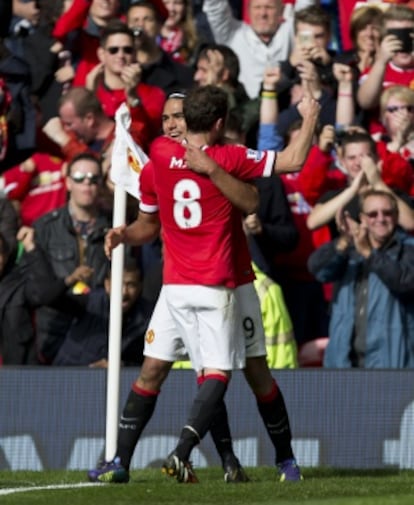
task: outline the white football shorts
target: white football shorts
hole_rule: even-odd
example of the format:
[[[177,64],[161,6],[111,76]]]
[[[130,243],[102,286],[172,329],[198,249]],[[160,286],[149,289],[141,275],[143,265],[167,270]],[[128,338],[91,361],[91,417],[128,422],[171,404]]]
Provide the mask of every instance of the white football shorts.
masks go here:
[[[266,349],[264,329],[260,305],[260,301],[253,283],[252,282],[236,288],[235,293],[240,315],[239,324],[239,330],[244,337],[246,358],[266,356]]]
[[[185,359],[186,350],[194,368],[197,372],[205,368],[215,368],[221,370],[242,369],[245,365],[245,344],[240,329],[240,316],[234,290],[219,286],[181,285],[163,285],[147,331],[144,351],[144,355],[171,362]]]

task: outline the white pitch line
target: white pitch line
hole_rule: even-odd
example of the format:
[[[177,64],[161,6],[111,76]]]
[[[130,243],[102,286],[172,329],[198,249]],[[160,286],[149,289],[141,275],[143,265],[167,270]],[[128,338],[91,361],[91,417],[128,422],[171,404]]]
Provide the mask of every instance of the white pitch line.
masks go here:
[[[0,495],[6,495],[25,492],[36,491],[48,490],[65,489],[69,489],[85,487],[98,486],[102,483],[78,483],[76,484],[63,484],[42,486],[28,487],[10,488],[0,489]]]

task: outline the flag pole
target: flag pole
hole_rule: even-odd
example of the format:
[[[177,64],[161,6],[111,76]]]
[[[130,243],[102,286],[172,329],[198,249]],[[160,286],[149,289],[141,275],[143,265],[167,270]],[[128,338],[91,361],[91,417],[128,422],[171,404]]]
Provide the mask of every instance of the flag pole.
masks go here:
[[[110,313],[109,321],[108,354],[107,385],[106,410],[106,431],[105,460],[110,461],[115,457],[117,444],[119,394],[121,355],[122,325],[122,291],[124,260],[124,245],[122,244],[112,251],[111,274]],[[126,209],[126,193],[119,185],[115,185],[114,198],[113,227],[119,226],[125,223]]]
[[[109,320],[106,413],[105,461],[110,461],[116,456],[118,423],[119,395],[121,356],[122,326],[122,290],[125,246],[121,244],[112,251],[110,311]],[[114,185],[113,228],[126,224],[126,206],[127,192],[139,200],[139,175],[142,168],[149,159],[141,148],[134,141],[129,132],[131,121],[129,110],[124,102],[117,110],[115,116],[116,127],[115,132],[115,138],[112,153],[112,161],[110,173],[110,177]]]

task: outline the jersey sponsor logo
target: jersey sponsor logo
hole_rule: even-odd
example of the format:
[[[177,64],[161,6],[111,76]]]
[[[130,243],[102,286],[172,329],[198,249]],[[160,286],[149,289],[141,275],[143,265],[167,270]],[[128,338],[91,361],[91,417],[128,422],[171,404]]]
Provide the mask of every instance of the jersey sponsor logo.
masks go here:
[[[154,341],[155,335],[154,331],[151,329],[149,329],[146,334],[145,339],[148,344],[150,344]]]
[[[177,169],[187,168],[185,160],[181,158],[177,158],[174,156],[173,156],[170,161],[170,165],[169,168],[172,169],[179,168]]]
[[[260,162],[263,158],[265,156],[265,152],[252,149],[247,149],[246,153],[246,157],[247,159],[251,159],[257,162]]]

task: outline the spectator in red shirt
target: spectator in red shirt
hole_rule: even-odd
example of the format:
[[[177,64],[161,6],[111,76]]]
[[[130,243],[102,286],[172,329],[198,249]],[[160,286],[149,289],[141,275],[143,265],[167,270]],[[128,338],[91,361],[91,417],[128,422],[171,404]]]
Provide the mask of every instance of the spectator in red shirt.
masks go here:
[[[387,151],[391,153],[398,158],[401,158],[409,162],[414,166],[414,89],[410,89],[404,86],[393,86],[388,88],[382,93],[380,102],[382,121],[386,130],[386,136],[382,139]],[[412,186],[406,190],[412,195],[414,194],[414,187]],[[410,169],[407,173],[411,174],[411,184],[413,180],[414,173]]]
[[[101,104],[95,96],[92,91],[82,87],[76,87],[69,90],[61,99],[59,105],[59,116],[50,119],[43,128],[43,132],[62,149],[65,160],[69,161],[77,154],[88,151],[94,153],[99,157],[104,157],[113,141],[115,126],[115,122],[104,114]]]
[[[101,63],[90,72],[87,79],[87,87],[94,91],[102,106],[103,110],[108,117],[113,118],[117,109],[125,101],[130,107],[132,119],[140,122],[142,126],[140,143],[144,143],[144,147],[158,134],[161,128],[161,116],[166,94],[158,87],[149,85],[141,82],[141,66],[135,61],[134,40],[134,35],[125,23],[114,19],[103,29],[98,54],[99,59]]]
[[[34,221],[46,213],[56,209],[64,205],[67,199],[67,193],[65,179],[63,172],[63,161],[59,158],[52,156],[48,153],[36,152],[29,158],[20,164],[5,171],[0,177],[0,190],[5,190],[8,199],[16,202],[20,208],[20,220],[22,225],[31,226]]]

